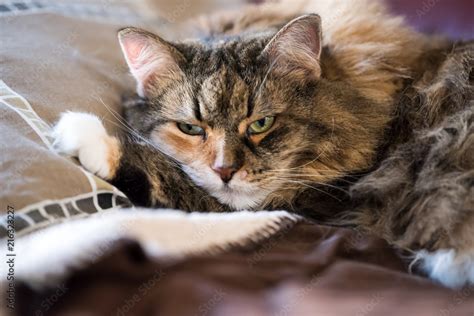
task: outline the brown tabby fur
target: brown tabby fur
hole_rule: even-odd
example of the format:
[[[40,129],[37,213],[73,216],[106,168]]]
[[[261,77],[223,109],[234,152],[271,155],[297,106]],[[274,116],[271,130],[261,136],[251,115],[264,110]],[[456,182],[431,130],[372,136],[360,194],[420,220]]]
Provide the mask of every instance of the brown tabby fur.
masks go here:
[[[360,212],[354,213],[358,225],[384,237],[400,247],[411,249],[423,248],[431,250],[452,248],[470,252],[474,249],[474,74],[474,42],[455,45],[449,53],[432,52],[425,60],[437,61],[441,57],[443,61],[424,73],[422,77],[411,85],[400,100],[397,117],[392,123],[391,136],[388,140],[395,152],[390,152],[377,169],[362,179],[351,188],[353,197],[359,204]],[[401,146],[393,146],[403,142]]]
[[[142,97],[126,102],[126,120],[135,131],[121,140],[120,165],[109,178],[138,205],[162,206],[194,211],[230,211],[236,209],[214,197],[199,183],[190,179],[180,166],[198,162],[208,166],[215,160],[218,144],[225,139],[225,160],[248,173],[246,179],[269,191],[265,199],[250,208],[290,209],[314,219],[335,220],[341,213],[346,215],[345,221],[381,235],[400,246],[411,249],[452,247],[456,249],[474,249],[473,150],[472,74],[474,49],[471,44],[456,45],[440,39],[424,37],[408,28],[401,18],[390,16],[380,1],[369,0],[351,1],[289,1],[206,17],[191,26],[200,38],[171,44],[146,31],[129,28],[121,32],[122,37],[135,36],[154,40],[165,53],[167,68],[143,79]],[[322,30],[322,38],[309,38],[315,41],[322,40],[319,61],[308,66],[308,56],[286,45],[279,37],[291,36],[284,32],[288,22],[305,12],[316,12],[322,16],[322,22],[316,30]],[[248,124],[267,115],[276,115],[276,123],[267,133],[260,135],[244,135]],[[183,134],[176,126],[176,121],[199,125],[208,130],[207,139]],[[296,62],[276,62],[274,68],[269,67],[277,54]]]

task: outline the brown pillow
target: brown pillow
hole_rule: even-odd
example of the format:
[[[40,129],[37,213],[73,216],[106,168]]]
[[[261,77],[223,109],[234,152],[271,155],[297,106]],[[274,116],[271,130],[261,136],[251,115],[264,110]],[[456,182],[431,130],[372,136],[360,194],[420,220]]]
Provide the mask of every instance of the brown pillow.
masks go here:
[[[94,113],[103,118],[109,131],[114,132],[118,125],[111,111],[120,112],[120,98],[123,93],[135,88],[123,59],[115,33],[122,25],[107,23],[101,23],[53,14],[38,13],[12,16],[0,14],[0,28],[2,43],[0,47],[0,152],[0,213],[15,213],[15,229],[18,235],[75,216],[83,216],[130,203],[120,192],[109,184],[86,172],[71,159],[59,156],[52,149],[52,140],[49,135],[50,128],[64,111],[80,111]],[[13,226],[8,227],[7,218],[0,222],[0,238],[7,236]]]

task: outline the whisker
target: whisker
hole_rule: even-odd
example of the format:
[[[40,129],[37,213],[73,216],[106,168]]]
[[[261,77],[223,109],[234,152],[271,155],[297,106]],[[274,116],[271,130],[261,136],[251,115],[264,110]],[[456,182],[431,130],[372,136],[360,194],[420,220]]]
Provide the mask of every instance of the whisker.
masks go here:
[[[140,135],[135,131],[133,129],[129,129],[125,126],[120,125],[115,122],[108,119],[104,119],[107,121],[112,124],[113,124],[119,128],[122,128],[126,133],[127,131],[132,134],[130,136],[137,138],[138,140],[143,142],[154,150],[155,150],[161,153],[170,159],[168,162],[175,166],[180,168],[180,165],[178,161],[177,161],[172,157],[163,152],[155,145],[145,138]]]
[[[280,57],[279,55],[271,64],[263,79],[261,84],[260,84],[256,95],[259,96],[260,96],[263,86],[267,80],[270,73],[271,72],[278,61]]]
[[[340,202],[342,202],[342,200],[341,200],[335,196],[325,191],[318,188],[297,180],[285,179],[280,178],[278,179],[282,184],[291,183],[298,184],[300,185],[314,190],[325,194],[331,197]]]
[[[300,181],[290,180],[286,180],[289,182],[295,183],[309,188],[325,194],[335,199],[340,202],[342,202],[342,200],[341,200],[335,196],[325,191]]]
[[[349,192],[346,190],[340,187],[327,183],[303,179],[299,179],[291,176],[292,175],[287,175],[289,176],[284,176],[284,179],[287,179],[299,181],[307,183],[311,183],[327,187],[335,189],[340,191],[348,195],[349,195]]]
[[[353,176],[347,174],[343,172],[334,171],[318,170],[314,170],[314,173],[306,172],[299,172],[291,170],[279,171],[275,171],[269,170],[268,173],[278,175],[294,175],[304,177],[317,178],[323,176],[332,176],[330,175],[345,177],[355,178],[357,177]]]
[[[104,106],[125,129],[123,130],[127,131],[137,138],[169,158],[170,158],[172,164],[175,164],[175,166],[180,167],[180,165],[178,161],[174,158],[164,152],[154,144],[150,141],[141,135],[140,136],[139,132],[132,128],[120,114],[111,109],[100,97],[99,100]],[[107,119],[107,121],[108,121],[118,127],[121,127],[112,121]]]
[[[361,176],[366,174],[368,172],[363,172],[355,173],[351,171],[338,170],[318,169],[311,169],[311,171],[319,173],[327,174],[331,174],[343,176],[351,178],[357,178],[357,176]],[[318,176],[318,174],[313,175],[305,171],[300,170],[298,174],[297,172],[292,169],[272,169],[268,170],[269,173],[282,174],[290,173],[308,176]],[[347,174],[346,172],[350,172],[352,174]]]

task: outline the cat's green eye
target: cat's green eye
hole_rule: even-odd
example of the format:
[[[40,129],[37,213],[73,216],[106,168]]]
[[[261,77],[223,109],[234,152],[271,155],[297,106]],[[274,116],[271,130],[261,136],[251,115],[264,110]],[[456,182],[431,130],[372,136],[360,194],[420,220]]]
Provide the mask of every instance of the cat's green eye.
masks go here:
[[[269,130],[273,125],[275,120],[275,116],[268,116],[254,122],[249,125],[248,132],[251,134],[260,134],[265,132]]]
[[[184,133],[190,135],[195,136],[200,135],[204,135],[205,133],[204,129],[202,127],[195,125],[184,123],[177,123],[178,128]]]

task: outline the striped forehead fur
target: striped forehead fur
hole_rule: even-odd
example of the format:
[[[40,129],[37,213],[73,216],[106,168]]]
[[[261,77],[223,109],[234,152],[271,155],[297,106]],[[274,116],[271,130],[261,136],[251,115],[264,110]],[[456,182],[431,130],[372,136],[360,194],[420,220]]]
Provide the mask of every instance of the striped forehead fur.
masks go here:
[[[216,160],[221,160],[225,152],[224,166],[230,165],[246,176],[245,180],[248,187],[269,194],[264,200],[258,200],[263,205],[274,205],[275,200],[288,199],[307,187],[307,181],[327,183],[347,174],[366,170],[373,165],[386,128],[393,112],[393,101],[403,84],[402,80],[411,76],[417,60],[427,41],[404,24],[402,19],[388,14],[384,6],[378,0],[316,1],[295,1],[283,0],[269,6],[255,7],[230,13],[219,13],[201,20],[200,36],[193,40],[170,44],[180,57],[175,60],[180,69],[179,77],[171,81],[157,81],[147,102],[151,105],[146,111],[145,117],[157,116],[168,124],[161,126],[151,119],[147,127],[139,120],[130,123],[145,131],[153,131],[159,142],[179,162],[196,183],[210,190],[210,195],[237,206],[238,192],[247,192],[242,181],[231,190],[222,185],[215,171]],[[260,136],[248,133],[251,124],[267,117],[275,117],[274,124]],[[184,134],[176,123],[193,124],[204,130],[201,138]],[[309,176],[303,181],[293,179],[301,174]],[[313,14],[300,15],[305,12],[319,13],[321,18]],[[223,132],[221,139],[215,136]]]
[[[323,0],[318,1],[310,0],[281,0],[272,2],[256,7],[252,6],[247,9],[236,12],[224,12],[208,17],[201,17],[198,21],[200,27],[197,32],[207,34],[213,34],[221,32],[228,34],[239,34],[251,25],[254,31],[259,31],[265,29],[270,25],[281,25],[297,16],[307,12],[317,13],[321,16],[323,40],[323,44],[343,69],[343,73],[339,75],[359,89],[361,93],[379,102],[388,103],[399,88],[398,80],[412,76],[411,68],[425,47],[438,44],[434,42],[428,43],[427,39],[414,31],[404,23],[403,18],[391,15],[382,0],[347,0],[343,1]]]

